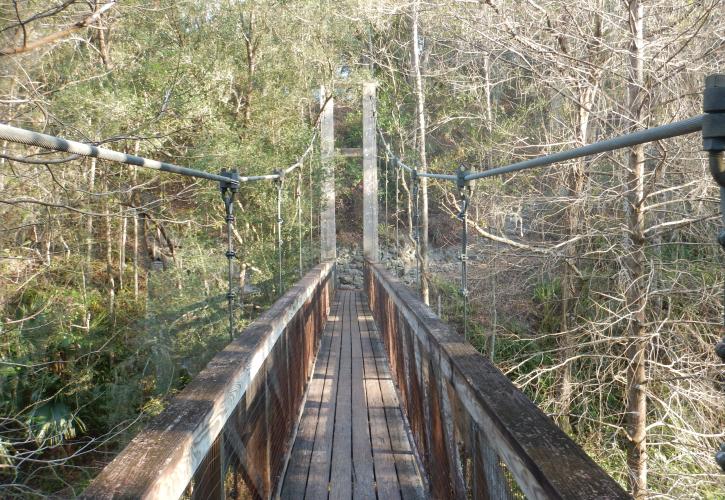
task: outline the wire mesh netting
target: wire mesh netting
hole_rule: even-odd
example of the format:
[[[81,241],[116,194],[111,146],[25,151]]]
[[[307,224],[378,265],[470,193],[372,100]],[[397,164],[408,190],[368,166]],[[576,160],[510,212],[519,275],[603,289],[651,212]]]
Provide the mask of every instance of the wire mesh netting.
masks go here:
[[[276,493],[283,475],[294,438],[294,432],[319,343],[326,312],[329,308],[331,275],[328,275],[313,295],[289,321],[256,374],[247,387],[219,435],[205,454],[186,490],[183,498],[269,498]]]

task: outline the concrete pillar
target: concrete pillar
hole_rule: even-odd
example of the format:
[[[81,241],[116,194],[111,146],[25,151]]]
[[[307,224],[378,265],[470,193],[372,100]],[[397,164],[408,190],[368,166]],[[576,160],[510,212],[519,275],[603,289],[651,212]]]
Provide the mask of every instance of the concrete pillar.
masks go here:
[[[365,258],[374,261],[379,261],[378,240],[378,196],[376,122],[376,82],[368,82],[363,85],[363,211],[363,251]]]
[[[321,85],[320,90],[321,121],[320,129],[322,173],[321,188],[321,226],[320,231],[321,261],[332,260],[336,258],[336,233],[335,210],[335,189],[334,166],[335,143],[334,138],[334,105],[332,96],[327,94],[325,87]]]

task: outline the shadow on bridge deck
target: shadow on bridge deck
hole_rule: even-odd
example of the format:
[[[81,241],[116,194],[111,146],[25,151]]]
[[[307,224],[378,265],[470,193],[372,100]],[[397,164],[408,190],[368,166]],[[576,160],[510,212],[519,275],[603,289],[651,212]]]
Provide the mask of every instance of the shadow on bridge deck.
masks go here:
[[[339,290],[336,295],[321,343],[303,412],[281,490],[281,497],[290,499],[351,498],[417,499],[427,497],[407,427],[390,373],[390,368],[377,327],[360,291]]]

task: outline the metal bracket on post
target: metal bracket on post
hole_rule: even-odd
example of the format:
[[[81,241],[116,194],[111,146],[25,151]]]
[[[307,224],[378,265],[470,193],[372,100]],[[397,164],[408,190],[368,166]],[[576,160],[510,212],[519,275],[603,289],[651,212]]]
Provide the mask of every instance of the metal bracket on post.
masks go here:
[[[710,171],[714,179],[720,187],[720,205],[722,220],[722,225],[718,237],[718,241],[725,250],[725,163],[723,159],[723,151],[725,151],[725,73],[706,76],[703,100],[703,107],[705,114],[702,127],[703,149],[708,152]],[[715,460],[725,473],[725,444],[721,444],[721,449],[715,454]],[[725,362],[725,337],[715,347],[716,354]]]
[[[235,218],[233,214],[233,202],[239,186],[239,174],[236,170],[226,171],[224,168],[220,173],[221,176],[228,178],[228,181],[221,181],[219,186],[222,198],[225,205],[225,219],[227,230],[227,249],[226,256],[228,260],[228,290],[227,295],[229,319],[229,330],[230,340],[234,339],[234,300],[236,296],[234,289],[234,277],[233,260],[236,256],[233,246],[232,236],[233,232],[232,229]]]
[[[460,291],[463,298],[464,306],[464,337],[467,337],[468,315],[468,301],[469,291],[467,287],[467,262],[468,258],[467,253],[468,232],[467,223],[467,212],[470,204],[471,186],[471,181],[466,180],[467,171],[464,166],[460,166],[457,172],[456,181],[461,208],[458,218],[462,221],[461,252],[459,257],[461,264],[461,282]]]
[[[282,238],[282,226],[283,222],[282,215],[282,200],[285,172],[282,170],[275,170],[274,173],[278,177],[274,180],[277,190],[277,217],[276,221],[277,231],[278,270],[278,295],[281,296],[283,289],[283,272],[282,268],[283,264],[282,247],[283,243]]]

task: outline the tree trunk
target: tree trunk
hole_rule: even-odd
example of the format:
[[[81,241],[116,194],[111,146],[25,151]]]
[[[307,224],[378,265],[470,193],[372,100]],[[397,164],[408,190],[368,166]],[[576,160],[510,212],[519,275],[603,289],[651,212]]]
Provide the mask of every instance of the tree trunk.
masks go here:
[[[254,81],[257,65],[257,59],[256,55],[257,43],[254,36],[254,14],[250,12],[249,19],[249,23],[248,28],[243,27],[243,34],[245,41],[245,47],[247,59],[247,80],[245,88],[244,103],[244,110],[242,127],[247,127],[251,120],[253,92],[254,90]]]
[[[559,396],[559,425],[566,432],[571,432],[570,411],[573,387],[572,364],[567,361],[573,358],[577,341],[575,334],[570,329],[575,325],[573,306],[577,302],[580,290],[580,284],[572,266],[578,267],[578,261],[577,257],[580,253],[580,247],[576,242],[567,246],[565,250],[565,258],[561,288],[561,313],[560,330],[562,334],[562,365],[560,377]],[[584,172],[585,162],[581,158],[573,164],[568,176],[567,187],[570,200],[565,212],[566,225],[568,238],[572,238],[580,233],[581,222],[584,217],[582,202],[585,176]],[[576,130],[576,140],[577,146],[584,146],[587,142],[588,126],[594,94],[594,87],[585,84],[579,88]]]
[[[2,156],[0,156],[0,192],[5,189],[5,176],[4,172],[5,168],[5,159],[4,157],[7,153],[7,149],[8,141],[3,141],[2,146]]]
[[[629,252],[624,259],[629,272],[629,280],[627,293],[628,333],[626,356],[627,363],[625,420],[627,436],[627,459],[630,489],[636,499],[646,498],[647,488],[646,418],[646,386],[645,359],[647,343],[645,327],[646,285],[647,274],[644,250],[645,240],[645,225],[643,208],[644,184],[644,145],[639,145],[630,149],[628,165],[627,193],[629,217],[629,230],[631,237]],[[646,94],[644,87],[644,10],[641,0],[629,0],[629,26],[631,37],[629,56],[630,63],[627,96],[627,106],[633,128],[641,124]]]
[[[112,234],[113,228],[112,219],[110,211],[110,201],[107,194],[104,198],[105,234],[106,258],[106,269],[109,291],[109,312],[112,318],[115,314],[115,287],[116,285],[113,270],[113,245]],[[108,192],[108,172],[106,172],[104,186],[104,191]]]
[[[126,253],[127,232],[128,224],[128,220],[125,215],[122,207],[119,212],[121,216],[121,225],[119,237],[119,253],[118,257],[119,267],[119,290],[123,290],[123,281],[125,265]]]
[[[133,270],[134,292],[134,299],[138,299],[139,295],[139,219],[138,210],[134,208],[133,215]]]
[[[427,173],[426,138],[425,105],[425,97],[421,67],[420,39],[419,30],[419,16],[420,0],[416,0],[413,4],[412,36],[413,54],[413,67],[415,79],[417,110],[418,140],[419,170]],[[429,225],[428,214],[428,201],[427,178],[423,176],[420,180],[420,187],[421,205],[420,209],[419,252],[418,256],[420,277],[421,296],[424,303],[429,305],[428,244],[428,229]]]
[[[91,266],[93,250],[93,216],[88,215],[86,221],[86,265],[88,272],[89,280],[92,276],[91,271]],[[92,157],[89,174],[88,183],[88,189],[91,196],[94,196],[97,159]]]
[[[131,195],[132,201],[132,205],[135,207],[133,211],[133,268],[134,290],[134,299],[138,300],[139,294],[139,213],[140,197],[134,193]],[[137,185],[138,177],[138,167],[134,166],[133,169],[132,180],[134,189]],[[134,147],[134,155],[138,155],[140,145],[140,141],[136,139]]]

